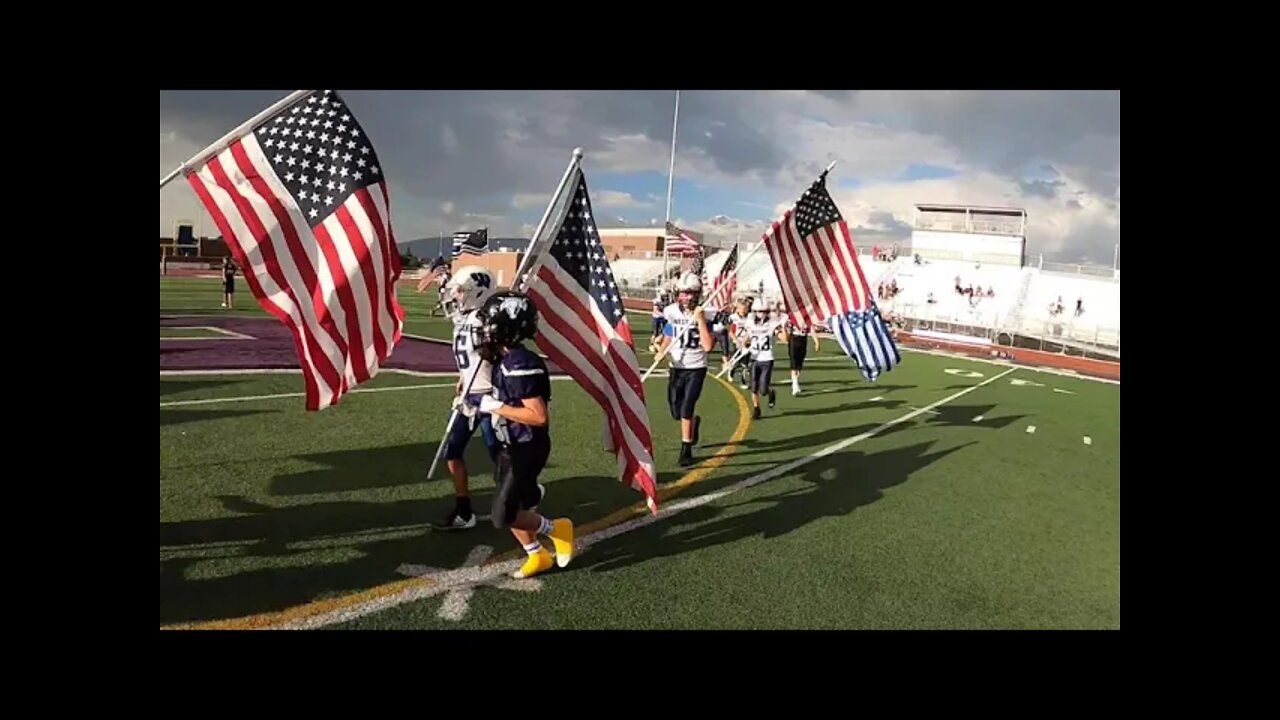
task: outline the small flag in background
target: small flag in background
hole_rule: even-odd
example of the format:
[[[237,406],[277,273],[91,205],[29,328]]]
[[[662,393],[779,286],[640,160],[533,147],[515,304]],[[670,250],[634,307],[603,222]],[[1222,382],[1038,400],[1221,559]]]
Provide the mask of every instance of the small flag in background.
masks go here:
[[[738,247],[736,243],[733,249],[721,267],[717,275],[712,282],[708,292],[703,295],[708,298],[714,295],[717,299],[717,306],[723,308],[730,307],[737,282],[737,275],[735,271],[738,261]],[[720,288],[728,284],[723,293],[716,295]],[[704,288],[707,283],[704,277]]]
[[[452,240],[452,259],[457,260],[462,254],[483,255],[488,251],[488,245],[487,228],[483,228],[473,232],[461,231],[454,233]]]
[[[666,228],[666,234],[664,247],[667,253],[680,256],[694,255],[700,252],[700,247],[696,239],[688,232],[679,228],[668,222]]]
[[[443,256],[438,256],[433,262],[426,273],[421,279],[417,287],[418,292],[423,292],[433,284],[438,282],[442,282],[444,277],[450,272],[450,266]]]
[[[831,329],[845,353],[857,363],[864,377],[870,381],[899,364],[901,359],[891,334],[880,313],[859,263],[846,223],[826,188],[825,171],[803,195],[764,235],[763,239],[782,287],[789,315],[797,326],[812,328],[825,322]]]
[[[221,232],[258,302],[291,331],[303,373],[307,410],[315,411],[335,403],[349,390],[375,376],[401,338],[404,314],[394,291],[402,270],[390,219],[389,194],[377,153],[344,100],[334,91],[315,92],[268,116],[186,175],[188,180]]]

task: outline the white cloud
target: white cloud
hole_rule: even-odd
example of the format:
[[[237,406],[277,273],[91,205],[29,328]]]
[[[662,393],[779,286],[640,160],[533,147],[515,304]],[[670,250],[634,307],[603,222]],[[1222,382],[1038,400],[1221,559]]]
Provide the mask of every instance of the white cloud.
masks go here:
[[[1100,257],[1119,240],[1119,212],[1108,208],[1106,201],[1084,188],[1080,181],[1065,173],[1061,178],[1064,185],[1056,197],[1022,196],[1017,181],[989,172],[972,171],[952,178],[923,180],[912,182],[885,182],[871,183],[854,189],[832,188],[832,194],[851,229],[861,225],[874,228],[883,226],[883,216],[877,213],[889,213],[899,222],[909,224],[913,221],[914,205],[928,203],[1008,206],[1024,208],[1028,214],[1027,238],[1030,252],[1077,255],[1091,251],[1095,257]],[[780,215],[791,205],[784,202],[776,208]],[[1077,209],[1067,205],[1072,198],[1081,206]],[[853,241],[861,244],[855,230]],[[1069,250],[1074,245],[1079,251]]]
[[[592,201],[595,206],[615,208],[650,207],[654,204],[648,201],[641,201],[636,199],[629,193],[619,191],[607,190],[602,190],[594,193]]]
[[[544,207],[550,202],[551,196],[551,192],[546,193],[517,193],[513,198],[511,204],[512,207],[520,210],[524,210],[541,206]]]
[[[446,215],[450,215],[454,212],[455,204],[451,201],[447,200],[440,204],[440,209],[442,213]]]

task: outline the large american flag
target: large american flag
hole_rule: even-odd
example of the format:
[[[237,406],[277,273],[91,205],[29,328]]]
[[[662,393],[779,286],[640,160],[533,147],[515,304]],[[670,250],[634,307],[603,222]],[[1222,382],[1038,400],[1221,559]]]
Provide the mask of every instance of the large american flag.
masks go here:
[[[599,237],[583,175],[579,168],[571,180],[572,196],[558,231],[536,260],[536,270],[527,290],[539,310],[537,344],[555,364],[567,371],[600,405],[606,418],[605,449],[617,454],[620,481],[648,496],[651,510],[656,511],[656,493],[652,438],[633,339],[615,279]]]
[[[345,392],[375,376],[401,338],[404,314],[394,288],[402,270],[390,220],[389,195],[379,159],[363,130],[338,92],[315,92],[269,116],[186,176],[221,232],[259,304],[291,329],[304,378],[306,410],[316,411],[337,403]]]
[[[825,322],[831,328],[842,348],[858,365],[864,377],[871,380],[896,366],[901,361],[895,343],[879,311],[859,263],[846,223],[826,188],[824,173],[780,219],[774,222],[763,238],[782,288],[791,320],[798,326],[811,328]]]

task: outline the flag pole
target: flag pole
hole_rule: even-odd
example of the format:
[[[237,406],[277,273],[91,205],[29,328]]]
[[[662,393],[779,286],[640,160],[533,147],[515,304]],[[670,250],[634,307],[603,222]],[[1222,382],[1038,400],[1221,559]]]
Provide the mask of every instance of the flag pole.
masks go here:
[[[579,168],[583,155],[583,149],[579,147],[574,149],[571,160],[549,204],[518,265],[511,289],[521,293],[528,284],[523,276],[525,271],[529,269],[531,260],[537,253],[539,241],[554,208],[562,196],[574,172]],[[451,413],[442,438],[427,473],[428,480],[432,477],[439,462],[452,427],[460,414],[456,408]],[[467,397],[478,373],[478,369],[472,376],[460,397]]]
[[[312,90],[298,90],[283,98],[243,123],[196,155],[170,173],[159,182],[161,189],[180,174],[191,167],[200,163],[209,157],[224,150],[230,143],[239,138],[244,131],[272,114],[293,104],[316,91]]]
[[[669,253],[667,249],[667,243],[671,230],[671,213],[673,190],[674,164],[678,123],[680,90],[677,90],[675,96],[675,104],[669,168],[664,231],[664,244],[663,285],[667,279]]]

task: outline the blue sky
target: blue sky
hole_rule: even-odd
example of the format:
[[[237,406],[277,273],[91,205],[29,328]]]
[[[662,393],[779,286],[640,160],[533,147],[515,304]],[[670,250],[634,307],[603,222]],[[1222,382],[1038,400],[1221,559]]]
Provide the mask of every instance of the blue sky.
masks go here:
[[[1028,210],[1028,247],[1058,260],[1109,262],[1119,238],[1119,91],[968,92],[804,91],[682,91],[672,217],[700,232],[723,233],[737,220],[756,228],[779,215],[832,159],[838,162],[828,181],[838,205],[858,238],[906,239],[914,203],[947,203],[1016,206]],[[575,145],[586,149],[583,165],[602,224],[619,217],[633,226],[664,218],[674,91],[340,91],[378,149],[391,184],[396,235],[404,240],[488,225],[495,236],[527,235],[538,220]],[[162,91],[160,99],[160,169],[162,175],[288,91]],[[177,181],[161,191],[161,234],[170,233],[174,220],[202,215],[189,186]]]

